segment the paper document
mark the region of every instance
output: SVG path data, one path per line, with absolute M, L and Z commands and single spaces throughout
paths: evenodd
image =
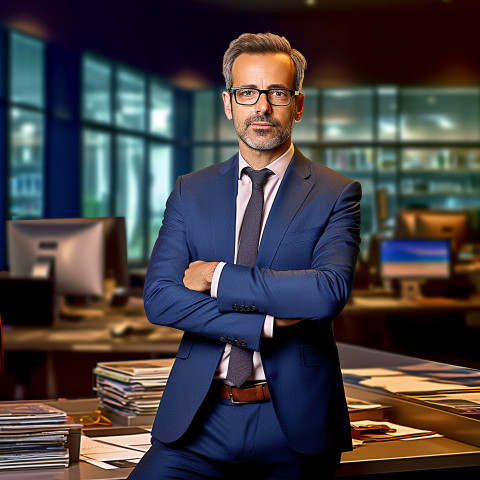
M 383 368 L 353 368 L 349 369 L 342 369 L 342 374 L 348 374 L 365 377 L 381 376 L 402 375 L 404 374 L 400 371 Z
M 452 390 L 467 390 L 472 387 L 453 384 L 449 384 L 431 381 L 428 378 L 405 375 L 400 376 L 394 376 L 374 377 L 360 381 L 360 384 L 373 387 L 379 387 L 394 393 L 417 392 L 430 392 Z

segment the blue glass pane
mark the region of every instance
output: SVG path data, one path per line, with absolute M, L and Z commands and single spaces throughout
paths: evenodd
M 397 100 L 397 89 L 393 87 L 382 87 L 377 90 L 378 97 L 378 121 L 377 125 L 378 129 L 378 139 L 382 141 L 395 141 L 398 135 L 397 120 L 397 113 L 398 109 Z
M 167 199 L 173 187 L 173 178 L 172 147 L 167 145 L 153 144 L 150 148 L 150 198 L 149 207 L 150 211 L 149 232 L 149 243 L 148 248 L 150 253 L 157 238 L 162 222 Z
M 152 80 L 150 84 L 150 132 L 170 138 L 173 136 L 174 128 L 174 121 L 173 117 L 174 101 L 173 89 L 165 84 L 154 80 Z
M 43 107 L 45 102 L 44 99 L 44 46 L 42 42 L 31 38 L 14 33 L 12 33 L 10 47 L 10 98 L 12 101 L 26 104 L 38 107 Z
M 222 95 L 223 89 L 218 89 L 214 100 L 218 118 L 218 136 L 219 140 L 224 141 L 239 141 L 234 128 L 233 122 L 226 117 L 224 109 L 224 104 L 222 99 Z
M 480 141 L 480 103 L 479 88 L 460 88 L 424 89 L 418 88 L 416 89 L 403 89 L 401 99 L 402 110 L 401 123 L 401 140 L 468 141 Z
M 322 114 L 323 116 L 323 138 L 327 141 L 368 141 L 373 140 L 373 93 L 372 89 L 325 89 L 323 96 Z
M 39 218 L 43 217 L 44 197 L 44 119 L 42 114 L 28 111 L 13 107 L 10 112 L 9 178 L 10 182 L 9 195 L 9 217 L 13 219 L 26 218 Z
M 140 260 L 145 257 L 144 250 L 144 227 L 145 223 L 144 212 L 145 170 L 145 145 L 143 140 L 134 137 L 124 136 L 119 136 L 117 140 L 116 188 L 115 197 L 115 215 L 125 217 L 127 233 L 127 244 L 129 260 Z
M 145 113 L 146 109 L 145 102 L 145 80 L 143 76 L 125 69 L 118 69 L 117 74 L 116 111 L 116 122 L 117 126 L 141 131 L 145 130 Z
M 82 216 L 88 217 L 110 216 L 111 212 L 110 199 L 112 194 L 111 185 L 111 135 L 93 130 L 86 130 L 83 132 L 82 178 Z
M 295 123 L 293 134 L 293 142 L 306 141 L 318 141 L 319 137 L 320 124 L 318 114 L 320 96 L 318 90 L 314 89 L 304 89 L 305 99 L 302 119 L 298 122 Z
M 193 152 L 192 171 L 196 171 L 211 165 L 215 164 L 215 150 L 213 146 L 211 147 L 194 147 Z
M 218 91 L 214 89 L 210 90 L 205 90 L 195 91 L 193 95 L 193 136 L 195 141 L 211 141 L 215 140 L 215 111 L 218 100 Z
M 111 90 L 112 76 L 112 70 L 110 64 L 107 62 L 86 56 L 83 60 L 83 115 L 84 119 L 105 123 L 111 123 L 112 119 L 111 110 L 112 94 Z

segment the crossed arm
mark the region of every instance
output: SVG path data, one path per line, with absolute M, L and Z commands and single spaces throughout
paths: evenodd
M 148 319 L 153 323 L 164 325 L 216 340 L 226 337 L 245 339 L 249 349 L 259 350 L 266 314 L 276 318 L 276 326 L 286 326 L 295 321 L 312 319 L 329 321 L 343 308 L 350 292 L 358 252 L 360 215 L 358 203 L 361 193 L 358 184 L 349 184 L 335 203 L 327 225 L 316 243 L 309 268 L 305 270 L 275 270 L 241 266 L 227 263 L 221 273 L 217 298 L 212 298 L 208 293 L 217 262 L 203 261 L 192 262 L 191 252 L 184 220 L 190 213 L 182 198 L 181 180 L 179 180 L 167 203 L 163 225 L 151 256 L 144 288 L 144 304 Z M 232 304 L 244 303 L 258 306 L 258 313 L 232 312 Z M 287 324 L 281 319 L 288 319 Z
M 200 292 L 205 292 L 211 289 L 213 275 L 216 268 L 220 262 L 214 262 L 196 261 L 191 263 L 185 272 L 183 280 L 183 283 L 188 289 Z M 274 326 L 278 328 L 281 327 L 286 327 L 301 321 L 300 319 L 288 319 L 274 318 Z

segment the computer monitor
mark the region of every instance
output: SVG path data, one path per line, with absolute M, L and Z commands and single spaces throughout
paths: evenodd
M 417 238 L 436 239 L 445 239 L 450 240 L 452 246 L 452 250 L 455 257 L 457 256 L 460 249 L 467 240 L 469 223 L 467 214 L 460 211 L 439 211 L 441 210 L 431 211 L 426 210 L 418 213 L 416 217 L 415 234 Z
M 416 238 L 416 219 L 419 212 L 424 210 L 412 209 L 399 209 L 396 214 L 396 220 L 394 234 L 395 238 Z
M 125 224 L 123 217 L 102 217 L 98 218 L 78 218 L 31 220 L 13 220 L 7 222 L 8 247 L 10 274 L 12 278 L 54 278 L 56 294 L 68 298 L 98 299 L 105 294 L 106 279 L 112 279 L 113 289 L 120 287 L 126 291 L 128 283 Z
M 381 233 L 384 231 L 389 230 L 387 223 L 389 219 L 388 193 L 387 188 L 380 188 L 375 191 L 375 207 L 377 227 L 377 232 Z
M 451 278 L 452 266 L 451 243 L 446 239 L 382 239 L 380 246 L 380 275 L 383 280 L 400 280 L 402 298 L 406 300 L 416 300 L 421 297 L 421 283 L 426 280 L 447 279 Z

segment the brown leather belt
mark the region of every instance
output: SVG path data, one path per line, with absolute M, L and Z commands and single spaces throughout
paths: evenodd
M 267 401 L 271 399 L 267 385 L 265 382 L 259 383 L 247 385 L 240 388 L 230 386 L 222 383 L 219 390 L 221 398 L 230 400 L 233 403 L 237 404 Z

